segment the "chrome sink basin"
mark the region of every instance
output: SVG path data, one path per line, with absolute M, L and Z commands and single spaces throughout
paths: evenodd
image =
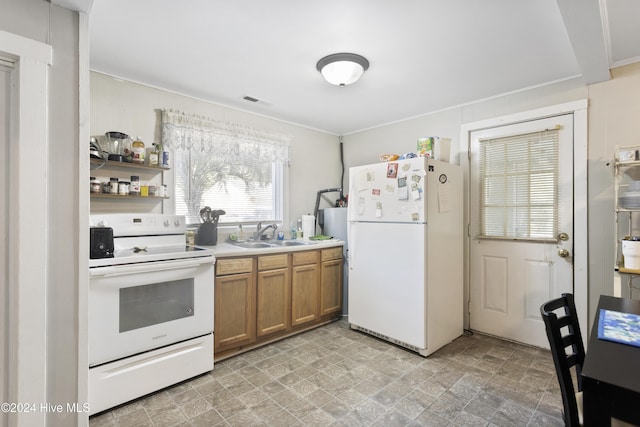
M 265 248 L 274 247 L 271 244 L 263 242 L 232 242 L 230 243 L 234 245 L 240 247 L 253 249 L 258 248 Z
M 244 248 L 253 249 L 267 248 L 286 247 L 305 246 L 314 244 L 317 242 L 294 240 L 267 240 L 263 241 L 248 241 L 240 242 L 232 241 L 230 242 L 232 245 Z
M 273 240 L 269 242 L 269 243 L 274 246 L 298 246 L 314 244 L 311 242 L 304 242 L 296 240 Z

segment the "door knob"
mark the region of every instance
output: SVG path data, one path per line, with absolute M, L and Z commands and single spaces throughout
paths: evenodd
M 561 258 L 565 258 L 569 256 L 569 251 L 566 249 L 560 249 L 558 250 L 558 254 Z
M 561 241 L 567 241 L 569 239 L 569 235 L 567 233 L 563 232 L 562 232 L 558 234 L 557 238 Z

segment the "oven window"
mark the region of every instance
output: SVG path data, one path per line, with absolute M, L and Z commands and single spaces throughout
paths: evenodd
M 194 315 L 194 278 L 185 279 L 151 284 L 120 289 L 119 331 L 120 333 L 192 316 Z

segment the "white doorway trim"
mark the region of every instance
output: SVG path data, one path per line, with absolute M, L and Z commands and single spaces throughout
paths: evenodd
M 469 188 L 469 153 L 470 133 L 479 130 L 570 113 L 574 115 L 574 141 L 573 152 L 574 170 L 573 174 L 574 192 L 574 247 L 573 251 L 574 263 L 574 296 L 584 342 L 587 343 L 588 331 L 588 286 L 587 205 L 587 154 L 588 118 L 587 114 L 588 100 L 584 99 L 576 101 L 484 120 L 461 125 L 460 142 L 460 163 L 464 170 L 465 216 L 465 222 L 468 228 L 470 223 Z M 465 303 L 464 318 L 465 329 L 469 327 L 469 264 L 470 260 L 469 247 L 469 237 L 468 232 L 465 236 L 465 262 L 464 299 Z
M 15 61 L 15 67 L 11 74 L 9 153 L 9 255 L 8 260 L 9 286 L 8 377 L 8 401 L 16 403 L 30 402 L 38 405 L 46 402 L 46 322 L 47 248 L 46 239 L 48 228 L 46 211 L 48 201 L 47 188 L 48 110 L 48 69 L 52 62 L 52 46 L 0 30 L 0 53 Z M 9 425 L 45 425 L 46 411 L 31 413 L 26 412 L 9 414 Z

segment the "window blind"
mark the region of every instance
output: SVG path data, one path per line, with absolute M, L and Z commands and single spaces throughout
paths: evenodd
M 560 128 L 536 132 L 489 139 L 479 140 L 479 179 L 480 223 L 479 238 L 499 238 L 533 240 L 554 240 L 558 229 L 558 149 Z

